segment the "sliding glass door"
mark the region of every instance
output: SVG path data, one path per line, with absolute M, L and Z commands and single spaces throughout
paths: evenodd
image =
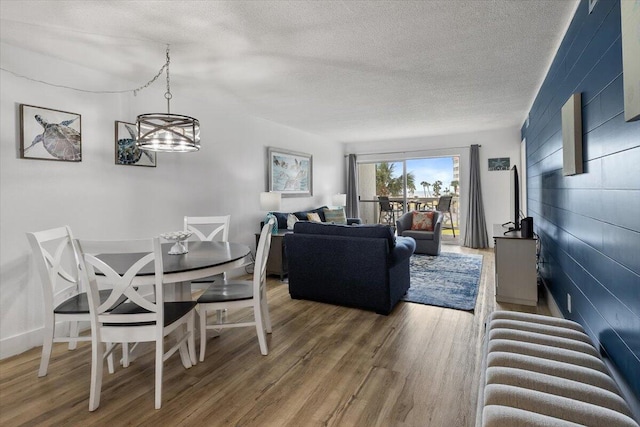
M 453 224 L 456 234 L 459 235 L 459 226 L 458 221 L 460 184 L 459 175 L 459 157 L 454 155 L 449 157 L 436 157 L 369 163 L 359 163 L 358 170 L 360 206 L 360 215 L 364 223 L 389 223 L 390 216 L 385 215 L 386 198 L 389 199 L 395 217 L 410 210 L 421 210 L 436 209 L 440 196 L 452 196 L 451 218 L 447 214 L 447 226 Z M 448 230 L 449 234 L 453 235 L 454 230 Z M 381 205 L 380 196 L 384 200 Z M 448 234 L 446 229 L 443 234 Z

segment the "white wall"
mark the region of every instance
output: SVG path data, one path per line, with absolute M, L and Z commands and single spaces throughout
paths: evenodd
M 264 213 L 260 211 L 258 194 L 266 188 L 266 147 L 271 146 L 313 154 L 314 195 L 310 198 L 284 198 L 282 211 L 291 211 L 331 204 L 331 195 L 345 190 L 343 145 L 333 141 L 243 114 L 229 105 L 216 104 L 216 97 L 206 93 L 200 99 L 188 99 L 181 96 L 176 76 L 172 76 L 172 112 L 196 116 L 201 122 L 202 149 L 198 153 L 178 154 L 158 153 L 158 166 L 154 168 L 114 165 L 114 120 L 133 121 L 138 113 L 165 111 L 164 86 L 157 84 L 134 97 L 129 93 L 118 95 L 90 94 L 50 86 L 19 78 L 3 71 L 0 77 L 0 359 L 41 344 L 41 330 L 43 323 L 41 286 L 32 263 L 25 233 L 69 224 L 78 238 L 141 238 L 181 229 L 183 215 L 232 214 L 230 240 L 248 244 L 255 250 L 255 236 Z M 19 104 L 28 104 L 82 114 L 82 163 L 19 159 Z M 102 73 L 1 44 L 1 67 L 33 78 L 80 88 L 108 90 L 130 88 L 144 82 L 122 82 Z
M 523 170 L 520 166 L 520 129 L 512 128 L 478 132 L 473 133 L 423 137 L 397 140 L 384 140 L 345 144 L 345 152 L 357 154 L 359 160 L 373 161 L 394 160 L 406 158 L 412 158 L 460 155 L 460 186 L 462 190 L 460 198 L 461 206 L 460 218 L 461 232 L 464 237 L 468 202 L 469 164 L 469 146 L 473 144 L 481 144 L 480 153 L 481 182 L 487 229 L 490 244 L 493 248 L 492 224 L 501 224 L 510 221 L 510 176 L 508 171 L 488 171 L 488 158 L 509 157 L 512 165 L 516 164 L 519 170 Z

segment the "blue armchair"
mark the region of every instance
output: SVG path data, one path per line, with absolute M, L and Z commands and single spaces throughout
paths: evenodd
M 434 227 L 433 231 L 414 230 L 410 229 L 412 225 L 413 211 L 410 211 L 399 217 L 396 223 L 396 231 L 399 236 L 412 237 L 416 242 L 416 248 L 415 253 L 435 256 L 440 254 L 441 250 L 441 231 L 442 227 L 443 213 L 438 211 L 434 211 L 433 223 Z
M 409 267 L 409 260 L 415 248 L 415 241 L 411 238 L 395 237 L 391 227 L 383 225 L 367 225 L 353 226 L 305 222 L 299 222 L 294 225 L 294 232 L 284 236 L 285 249 L 289 264 L 289 291 L 292 298 L 309 300 L 370 310 L 385 315 L 389 314 L 408 289 L 410 284 Z

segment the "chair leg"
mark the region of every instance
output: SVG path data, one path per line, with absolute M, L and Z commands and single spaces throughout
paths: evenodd
M 269 310 L 268 305 L 266 292 L 266 288 L 264 287 L 263 286 L 262 292 L 263 294 L 261 299 L 262 309 L 262 313 L 264 317 L 265 327 L 267 333 L 272 333 L 272 327 Z
M 52 350 L 53 341 L 54 333 L 54 320 L 52 314 L 50 319 L 48 315 L 45 321 L 45 325 L 43 333 L 43 343 L 41 359 L 40 365 L 38 373 L 38 377 L 46 376 L 49 362 Z
M 121 344 L 123 357 L 122 355 L 122 366 L 125 368 L 129 367 L 130 363 L 130 357 L 129 343 L 125 342 Z
M 71 321 L 73 322 L 69 322 L 69 337 L 72 338 L 77 338 L 79 334 L 79 322 L 77 321 Z M 69 350 L 73 350 L 76 349 L 77 345 L 77 341 L 73 340 L 69 342 L 68 347 Z
M 192 356 L 189 347 L 189 342 L 190 338 L 189 331 L 189 320 L 186 324 L 181 325 L 179 329 L 173 332 L 173 336 L 174 334 L 176 339 L 176 344 L 180 343 L 178 349 L 180 355 L 181 361 L 186 370 L 193 366 L 192 360 Z M 184 339 L 186 335 L 186 341 Z
M 455 237 L 455 228 L 453 223 L 452 214 L 450 210 L 449 213 L 451 225 L 451 227 L 453 234 L 454 239 Z
M 108 372 L 112 375 L 115 371 L 114 366 L 114 357 L 113 352 L 115 345 L 116 344 L 111 343 L 107 343 L 106 346 L 106 351 L 108 355 L 107 358 Z
M 264 315 L 262 311 L 261 302 L 255 300 L 254 305 L 254 315 L 256 330 L 258 338 L 260 349 L 262 355 L 268 355 L 268 348 L 266 338 L 265 328 Z
M 156 341 L 155 364 L 155 409 L 160 409 L 162 402 L 162 390 L 163 368 L 163 358 L 164 354 L 163 347 L 163 339 L 161 338 Z
M 201 309 L 199 317 L 200 317 L 200 359 L 199 357 L 200 362 L 203 362 L 206 349 L 206 309 L 202 306 L 200 306 Z
M 189 322 L 187 326 L 187 331 L 189 335 L 188 342 L 187 340 L 188 346 L 188 351 L 190 358 L 192 366 L 195 366 L 197 363 L 196 357 L 195 340 L 195 314 L 191 313 Z
M 103 372 L 104 356 L 104 347 L 103 343 L 97 341 L 97 338 L 92 339 L 92 356 L 90 389 L 89 406 L 89 411 L 94 411 L 99 407 Z

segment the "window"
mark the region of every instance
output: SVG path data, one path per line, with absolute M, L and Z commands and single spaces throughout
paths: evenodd
M 400 213 L 413 210 L 435 209 L 440 196 L 449 195 L 453 196 L 452 211 L 454 219 L 454 227 L 458 229 L 459 195 L 460 191 L 459 180 L 459 156 L 447 156 L 369 163 L 359 163 L 358 171 L 360 206 L 360 215 L 364 223 L 380 223 L 378 196 L 388 196 Z

